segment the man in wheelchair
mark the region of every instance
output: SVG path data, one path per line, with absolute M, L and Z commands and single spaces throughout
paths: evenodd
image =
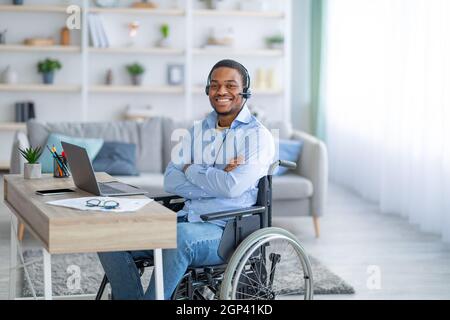
M 183 139 L 179 153 L 172 151 L 172 159 L 165 171 L 164 184 L 165 191 L 186 199 L 182 208 L 178 213 L 177 236 L 177 248 L 163 250 L 164 290 L 164 299 L 170 299 L 189 267 L 222 265 L 227 261 L 218 251 L 226 223 L 226 219 L 213 219 L 205 222 L 201 216 L 210 213 L 236 210 L 253 206 L 257 201 L 259 180 L 266 175 L 274 159 L 275 149 L 272 135 L 250 112 L 246 105 L 246 100 L 251 97 L 249 73 L 244 66 L 234 60 L 223 60 L 215 64 L 209 74 L 205 91 L 214 110 L 202 122 L 195 125 Z M 154 276 L 145 293 L 141 284 L 139 269 L 136 265 L 136 260 L 152 258 L 152 250 L 143 251 L 98 253 L 101 262 L 111 286 L 113 299 L 154 299 L 155 295 Z

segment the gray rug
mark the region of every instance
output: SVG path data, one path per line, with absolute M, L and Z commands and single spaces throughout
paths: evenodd
M 54 296 L 58 296 L 78 294 L 96 294 L 104 273 L 100 263 L 96 254 L 61 254 L 59 255 L 52 255 L 52 288 Z M 351 294 L 355 293 L 354 289 L 342 279 L 332 272 L 319 261 L 313 257 L 310 257 L 314 280 L 314 294 Z M 42 253 L 40 250 L 25 250 L 24 255 L 25 262 L 35 261 L 26 267 L 33 284 L 37 296 L 43 296 L 43 276 Z M 302 294 L 303 288 L 294 288 L 288 286 L 292 281 L 293 274 L 292 270 L 282 270 L 286 277 L 283 281 L 287 284 L 287 292 L 294 294 Z M 22 275 L 22 295 L 25 297 L 31 297 L 32 293 L 23 273 Z M 144 290 L 148 284 L 151 274 L 151 268 L 147 268 L 142 278 Z M 300 272 L 295 273 L 300 277 Z M 293 267 L 298 264 L 292 263 Z

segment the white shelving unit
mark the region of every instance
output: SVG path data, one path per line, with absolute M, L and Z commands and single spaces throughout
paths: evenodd
M 225 0 L 235 4 L 226 9 L 216 10 L 204 9 L 204 3 L 197 0 L 177 1 L 181 8 L 169 8 L 166 1 L 154 0 L 162 8 L 154 9 L 139 9 L 127 7 L 133 0 L 120 1 L 121 7 L 109 8 L 96 7 L 91 0 L 66 1 L 50 0 L 43 1 L 31 0 L 20 6 L 11 5 L 9 0 L 0 0 L 0 29 L 7 26 L 2 25 L 3 15 L 14 16 L 18 22 L 23 13 L 29 19 L 35 15 L 39 17 L 29 23 L 21 23 L 21 35 L 33 36 L 29 26 L 42 24 L 42 17 L 49 21 L 68 18 L 66 11 L 68 4 L 80 4 L 82 15 L 82 29 L 71 33 L 78 35 L 71 46 L 29 46 L 21 44 L 19 39 L 10 43 L 0 45 L 0 73 L 8 63 L 8 57 L 13 57 L 18 61 L 26 60 L 31 67 L 30 76 L 21 76 L 18 85 L 0 84 L 0 93 L 9 99 L 0 99 L 0 108 L 7 101 L 33 99 L 37 94 L 46 106 L 46 113 L 40 119 L 53 121 L 51 108 L 63 115 L 67 110 L 60 107 L 62 98 L 77 106 L 70 119 L 75 121 L 110 120 L 107 116 L 117 115 L 117 112 L 108 112 L 109 105 L 119 104 L 126 100 L 138 101 L 142 104 L 155 102 L 157 114 L 168 112 L 173 116 L 190 119 L 197 118 L 210 108 L 207 99 L 201 96 L 209 68 L 220 59 L 229 57 L 242 62 L 250 71 L 254 96 L 249 102 L 264 103 L 270 108 L 276 107 L 275 114 L 285 121 L 290 121 L 291 33 L 291 0 L 266 0 L 277 8 L 269 11 L 242 11 L 238 9 L 239 0 Z M 207 36 L 206 31 L 210 26 L 237 25 L 235 32 L 236 42 L 233 48 L 204 49 L 200 40 Z M 46 55 L 56 57 L 63 62 L 63 68 L 69 74 L 58 76 L 55 85 L 41 85 L 33 65 Z M 89 43 L 88 13 L 95 13 L 102 16 L 109 36 L 115 40 L 109 48 L 94 48 Z M 147 81 L 140 87 L 130 86 L 123 65 L 134 61 L 143 62 L 148 66 Z M 142 33 L 149 39 L 138 46 L 128 47 L 119 41 L 125 34 L 126 22 L 142 21 Z M 276 69 L 279 87 L 267 89 L 253 87 L 258 66 L 267 66 Z M 171 34 L 176 36 L 171 48 L 159 48 L 151 44 L 159 31 L 149 23 L 155 24 L 167 21 L 171 26 Z M 166 86 L 166 68 L 168 64 L 180 64 L 184 66 L 184 83 L 180 86 Z M 285 38 L 284 49 L 265 49 L 263 38 L 276 32 L 281 32 Z M 103 81 L 106 68 L 116 63 L 115 81 L 113 86 L 105 86 Z M 9 123 L 13 119 L 0 117 L 0 122 Z M 203 105 L 203 110 L 197 111 L 198 105 Z M 36 106 L 39 119 L 39 102 Z M 53 96 L 60 97 L 53 103 Z M 15 126 L 5 126 L 12 130 Z

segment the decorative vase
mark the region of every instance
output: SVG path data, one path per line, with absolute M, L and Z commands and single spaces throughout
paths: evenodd
M 131 75 L 132 84 L 136 86 L 140 86 L 142 83 L 142 78 L 143 78 L 141 74 L 137 75 Z
M 43 73 L 43 83 L 46 84 L 53 84 L 54 80 L 54 72 L 46 72 L 48 73 Z
M 2 75 L 2 79 L 4 83 L 9 84 L 16 84 L 18 80 L 18 77 L 16 72 L 9 66 L 3 71 Z
M 170 43 L 168 38 L 162 38 L 157 42 L 157 46 L 162 48 L 166 48 L 170 47 Z
M 32 164 L 28 163 L 25 163 L 24 166 L 24 178 L 27 179 L 36 179 L 41 178 L 42 174 L 41 173 L 41 164 L 39 163 Z

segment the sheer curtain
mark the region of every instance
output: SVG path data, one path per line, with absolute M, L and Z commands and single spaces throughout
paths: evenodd
M 326 99 L 327 135 L 331 179 L 354 190 L 368 200 L 378 203 L 382 212 L 402 215 L 425 231 L 441 234 L 445 242 L 450 242 L 450 0 L 328 0 L 326 27 L 327 39 L 326 43 L 325 86 L 322 94 Z

